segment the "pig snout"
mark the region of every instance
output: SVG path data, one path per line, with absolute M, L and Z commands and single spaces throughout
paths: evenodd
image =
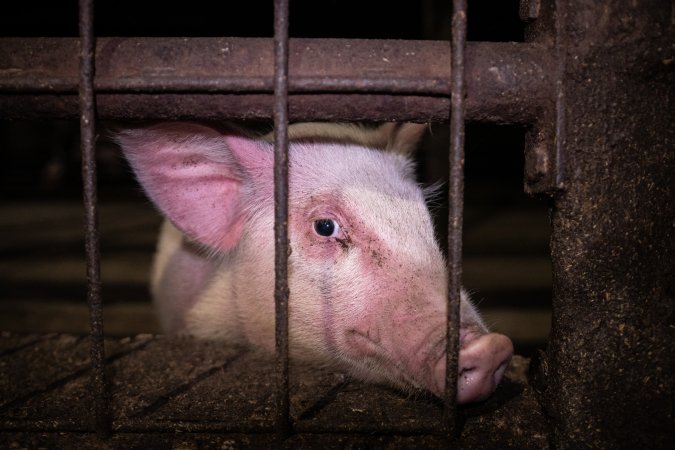
M 395 378 L 400 377 L 418 387 L 426 389 L 440 397 L 445 396 L 446 360 L 445 323 L 427 328 L 422 332 L 415 327 L 420 322 L 412 319 L 406 322 L 397 321 L 393 327 L 364 327 L 350 328 L 345 334 L 344 351 L 353 355 L 354 360 L 386 361 L 386 370 Z M 462 327 L 457 379 L 457 402 L 461 404 L 481 401 L 487 399 L 496 390 L 510 362 L 513 352 L 513 346 L 509 337 L 496 333 L 489 333 L 479 324 Z
M 506 336 L 496 333 L 487 333 L 469 337 L 463 342 L 459 354 L 457 402 L 461 404 L 485 400 L 493 393 L 499 384 L 513 354 L 513 346 L 511 340 Z M 443 396 L 445 387 L 445 373 L 446 359 L 444 355 L 439 359 L 435 370 L 436 386 L 433 390 L 436 395 Z

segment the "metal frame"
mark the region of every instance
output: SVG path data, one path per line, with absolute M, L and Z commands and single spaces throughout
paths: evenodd
M 447 431 L 451 438 L 458 434 L 456 410 L 463 213 L 464 125 L 467 119 L 507 123 L 531 124 L 546 107 L 552 91 L 549 77 L 551 62 L 544 44 L 466 43 L 467 11 L 466 0 L 453 0 L 452 42 L 408 42 L 293 39 L 288 38 L 288 0 L 275 0 L 275 33 L 272 50 L 267 39 L 193 39 L 182 47 L 190 50 L 174 58 L 177 75 L 167 78 L 161 72 L 161 53 L 177 43 L 171 39 L 95 39 L 93 24 L 93 0 L 80 0 L 80 48 L 79 81 L 73 59 L 78 43 L 76 39 L 0 39 L 0 56 L 19 70 L 0 73 L 0 107 L 11 117 L 72 117 L 78 110 L 81 120 L 83 189 L 84 194 L 88 289 L 91 329 L 92 393 L 94 404 L 94 429 L 103 438 L 111 433 L 111 414 L 105 375 L 94 148 L 96 117 L 113 118 L 175 118 L 268 117 L 273 110 L 275 145 L 275 290 L 277 375 L 276 434 L 282 440 L 294 431 L 289 414 L 288 297 L 288 143 L 287 128 L 289 119 L 392 120 L 450 121 L 450 138 L 448 327 L 445 408 Z M 379 75 L 361 74 L 341 62 L 341 58 L 359 61 Z M 295 63 L 300 48 L 314 56 Z M 227 62 L 210 64 L 217 56 L 226 49 Z M 327 69 L 324 62 L 332 58 L 338 62 Z M 74 92 L 79 91 L 79 106 L 76 110 Z M 198 64 L 205 59 L 209 61 L 207 68 Z M 374 54 L 388 57 L 372 58 Z
M 87 299 L 90 313 L 92 377 L 95 429 L 99 436 L 109 436 L 111 428 L 111 415 L 105 372 L 104 334 L 103 329 L 96 185 L 96 164 L 94 156 L 96 121 L 94 74 L 96 49 L 93 25 L 93 0 L 80 0 L 80 120 L 87 263 Z M 288 304 L 288 103 L 289 81 L 288 0 L 277 0 L 275 5 L 274 66 L 274 124 L 275 240 L 275 281 L 277 397 L 276 432 L 279 439 L 283 440 L 293 431 L 290 418 L 289 381 Z M 445 408 L 449 433 L 456 434 L 455 400 L 457 393 L 457 379 L 459 332 L 459 305 L 461 277 L 461 240 L 463 214 L 464 106 L 465 87 L 464 75 L 466 37 L 466 1 L 454 0 L 453 7 L 451 110 L 450 191 L 449 268 L 448 333 Z M 396 92 L 400 88 L 403 92 L 420 90 L 420 83 L 401 83 L 395 80 L 392 86 L 381 80 L 368 83 L 360 81 L 366 91 Z M 323 90 L 339 90 L 344 87 L 352 88 L 355 83 L 329 79 L 313 80 L 299 85 L 300 90 L 307 89 L 311 91 L 315 82 Z M 153 89 L 142 78 L 105 87 L 102 89 L 116 91 Z M 5 84 L 4 89 L 25 89 L 26 79 L 15 79 Z M 177 89 L 199 90 L 199 86 L 179 80 L 175 84 Z M 243 78 L 228 88 L 237 91 L 250 83 L 250 78 Z M 61 83 L 45 84 L 37 82 L 38 86 L 50 92 Z M 433 91 L 437 86 L 432 82 L 426 89 Z M 66 84 L 60 87 L 67 92 L 71 87 Z M 30 84 L 29 88 L 35 88 L 36 84 Z M 207 83 L 206 91 L 212 87 Z
M 266 38 L 97 38 L 95 51 L 96 69 L 95 86 L 98 117 L 104 119 L 141 119 L 150 116 L 160 119 L 270 118 L 273 107 L 274 42 Z M 289 120 L 383 120 L 448 122 L 451 88 L 451 48 L 447 41 L 408 41 L 289 38 Z M 551 75 L 555 60 L 547 45 L 540 42 L 523 43 L 467 42 L 465 54 L 466 91 L 465 106 L 467 120 L 511 124 L 530 124 L 540 117 L 553 97 L 553 79 Z M 78 117 L 78 40 L 74 38 L 0 38 L 0 59 L 13 69 L 0 73 L 0 108 L 7 116 L 30 119 Z M 172 76 L 166 76 L 166 58 L 172 58 Z
M 525 190 L 552 195 L 553 324 L 546 354 L 531 366 L 531 384 L 550 420 L 549 444 L 557 448 L 673 448 L 672 396 L 675 391 L 672 313 L 674 243 L 672 217 L 675 204 L 672 112 L 673 86 L 672 7 L 662 0 L 521 0 L 520 15 L 528 24 L 525 43 L 465 43 L 466 2 L 455 1 L 452 52 L 448 42 L 287 39 L 287 1 L 278 1 L 276 39 L 190 39 L 179 43 L 171 39 L 97 39 L 96 46 L 92 26 L 92 0 L 80 0 L 81 39 L 0 39 L 0 112 L 11 118 L 81 118 L 89 292 L 87 296 L 91 308 L 93 428 L 104 437 L 110 430 L 110 414 L 104 377 L 94 157 L 95 118 L 269 118 L 274 108 L 279 187 L 277 260 L 281 268 L 286 260 L 284 194 L 285 125 L 288 120 L 393 120 L 451 122 L 451 131 L 450 298 L 456 298 L 461 267 L 462 141 L 464 120 L 527 125 L 529 130 L 525 148 Z M 287 288 L 282 270 L 278 280 L 280 379 L 276 433 L 282 439 L 294 430 L 288 416 L 286 314 Z M 448 357 L 447 423 L 451 435 L 455 424 L 451 380 L 455 361 Z M 171 54 L 175 77 L 162 76 L 162 57 L 177 47 L 186 51 Z M 372 71 L 359 72 L 344 61 L 353 60 Z M 451 300 L 450 321 L 456 320 L 456 303 Z M 450 340 L 457 339 L 451 322 Z
M 277 394 L 276 430 L 278 438 L 283 440 L 293 431 L 290 419 L 289 380 L 288 303 L 289 296 L 288 277 L 288 93 L 289 49 L 288 26 L 288 0 L 277 0 L 275 4 L 274 69 L 275 211 L 275 288 Z M 83 168 L 88 288 L 88 303 L 90 312 L 91 334 L 92 381 L 96 432 L 105 437 L 110 433 L 110 406 L 106 389 L 99 251 L 96 199 L 96 171 L 94 155 L 96 110 L 94 88 L 95 41 L 93 29 L 93 0 L 80 0 L 80 26 L 81 58 L 79 83 Z M 450 123 L 451 129 L 450 169 L 449 262 L 448 333 L 445 408 L 450 435 L 457 433 L 455 409 L 459 337 L 459 310 L 461 282 L 461 262 L 463 207 L 463 180 L 465 101 L 464 71 L 466 39 L 466 0 L 453 0 L 451 105 Z M 364 83 L 367 90 L 397 91 L 379 80 Z M 338 89 L 346 83 L 320 79 L 317 85 L 324 89 Z M 395 84 L 409 90 L 420 87 L 413 82 Z M 173 81 L 181 88 L 192 88 L 191 84 L 179 79 Z M 134 80 L 140 85 L 144 80 Z
M 275 286 L 277 377 L 276 434 L 282 440 L 292 432 L 289 409 L 288 297 L 288 150 L 289 92 L 306 96 L 293 98 L 303 111 L 317 101 L 325 102 L 326 95 L 352 94 L 346 102 L 342 101 L 334 113 L 344 119 L 360 117 L 344 110 L 349 105 L 364 106 L 363 118 L 383 119 L 371 101 L 376 95 L 380 107 L 387 105 L 387 120 L 409 118 L 391 111 L 391 103 L 413 101 L 411 117 L 420 120 L 419 114 L 431 104 L 439 111 L 450 111 L 450 116 L 438 112 L 425 120 L 450 120 L 451 134 L 450 165 L 449 267 L 448 332 L 445 413 L 450 436 L 457 434 L 455 406 L 458 359 L 463 203 L 464 122 L 467 115 L 507 122 L 529 122 L 533 102 L 546 96 L 546 57 L 541 48 L 492 44 L 473 44 L 466 52 L 466 0 L 454 0 L 451 62 L 446 44 L 416 42 L 391 44 L 386 41 L 337 41 L 348 49 L 346 58 L 367 58 L 368 51 L 390 53 L 396 46 L 401 53 L 407 44 L 416 49 L 417 64 L 402 63 L 387 68 L 379 62 L 380 74 L 376 77 L 364 77 L 350 69 L 341 72 L 339 64 L 328 70 L 321 67 L 325 57 L 305 65 L 293 65 L 292 47 L 314 46 L 318 53 L 334 52 L 335 42 L 304 40 L 288 40 L 288 0 L 275 0 L 274 77 L 268 77 L 271 61 L 267 39 L 209 39 L 206 44 L 220 48 L 245 47 L 257 56 L 243 64 L 245 74 L 231 75 L 226 72 L 235 64 L 212 68 L 207 73 L 191 74 L 190 51 L 174 62 L 180 73 L 170 78 L 150 73 L 127 76 L 129 67 L 142 60 L 145 67 L 153 67 L 153 58 L 163 46 L 172 46 L 172 39 L 135 40 L 100 39 L 97 44 L 93 28 L 93 0 L 80 0 L 80 48 L 79 81 L 74 80 L 74 65 L 60 63 L 52 66 L 45 60 L 35 66 L 35 55 L 30 49 L 49 49 L 50 60 L 55 53 L 71 61 L 78 42 L 72 39 L 3 39 L 0 52 L 22 70 L 0 76 L 0 102 L 7 113 L 14 116 L 69 116 L 73 115 L 72 93 L 78 89 L 80 121 L 88 287 L 87 297 L 90 313 L 90 326 L 94 428 L 99 436 L 106 437 L 111 433 L 111 413 L 105 373 L 95 159 L 96 113 L 104 117 L 141 117 L 157 106 L 146 95 L 152 93 L 178 96 L 177 108 L 186 108 L 192 118 L 205 114 L 205 110 L 187 107 L 200 94 L 222 94 L 214 103 L 227 107 L 216 114 L 235 116 L 241 114 L 240 104 L 255 99 L 245 115 L 268 117 L 270 96 L 262 93 L 272 90 L 275 145 Z M 498 55 L 500 71 L 509 73 L 508 77 L 485 78 L 486 64 L 494 67 Z M 43 106 L 42 112 L 25 104 L 36 98 Z M 479 74 L 465 84 L 465 70 Z M 421 63 L 426 73 L 431 67 L 432 76 L 415 72 Z M 534 95 L 523 95 L 522 89 L 539 91 Z M 329 117 L 303 113 L 314 119 Z M 500 92 L 502 96 L 490 96 L 489 92 Z M 125 44 L 132 44 L 133 52 L 129 52 Z M 212 97 L 208 103 L 210 110 L 214 104 Z M 527 105 L 517 105 L 525 97 Z M 231 101 L 235 92 L 239 101 Z M 465 101 L 467 91 L 473 94 Z

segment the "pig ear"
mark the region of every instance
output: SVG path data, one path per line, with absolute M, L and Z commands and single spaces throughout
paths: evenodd
M 148 128 L 124 131 L 116 136 L 116 141 L 120 144 L 136 175 L 148 195 L 165 216 L 190 238 L 214 249 L 227 251 L 237 244 L 242 234 L 244 219 L 242 215 L 241 194 L 246 172 L 237 159 L 232 145 L 248 148 L 252 151 L 260 151 L 255 141 L 245 138 L 229 138 L 212 129 L 196 124 L 173 124 L 156 125 Z M 238 152 L 247 154 L 247 149 L 241 147 Z
M 415 150 L 418 144 L 428 127 L 428 124 L 408 123 L 398 123 L 390 122 L 384 124 L 377 128 L 376 132 L 379 136 L 379 139 L 386 144 L 385 148 L 389 151 L 404 155 L 409 155 Z

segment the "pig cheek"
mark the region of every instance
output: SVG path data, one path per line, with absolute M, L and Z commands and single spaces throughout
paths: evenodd
M 320 317 L 324 327 L 333 324 L 332 313 L 325 317 L 325 310 L 330 308 L 336 296 L 336 281 L 340 276 L 342 270 L 340 257 L 343 251 L 334 239 L 319 238 L 312 233 L 307 233 L 293 246 L 290 260 L 293 273 L 291 279 L 292 284 L 291 291 L 294 301 L 291 305 L 293 309 L 297 309 L 295 316 L 299 318 L 304 317 L 307 323 Z
M 342 342 L 342 350 L 357 357 L 375 354 L 380 341 L 383 325 L 386 329 L 386 323 L 393 313 L 393 307 L 403 294 L 403 288 L 400 280 L 393 279 L 388 272 L 386 252 L 371 245 L 360 249 L 354 249 L 352 257 L 345 261 L 345 268 L 344 272 L 351 275 L 342 280 L 341 286 L 344 291 L 344 295 L 339 306 L 341 312 L 338 325 L 339 338 Z M 367 339 L 359 338 L 364 335 Z
M 168 261 L 158 286 L 158 294 L 156 298 L 161 299 L 160 316 L 164 330 L 170 333 L 182 332 L 185 325 L 185 318 L 199 299 L 199 295 L 209 279 L 212 275 L 213 267 L 207 260 L 195 254 L 185 250 L 179 250 Z
M 234 270 L 236 279 L 233 283 L 236 287 L 233 299 L 236 305 L 235 312 L 246 340 L 257 346 L 273 351 L 275 347 L 274 328 L 275 321 L 274 298 L 274 257 L 273 239 L 264 239 L 265 233 L 257 232 L 252 226 L 233 258 L 236 263 Z
M 345 330 L 362 315 L 367 296 L 363 289 L 370 284 L 365 280 L 357 263 L 358 259 L 355 254 L 359 250 L 351 246 L 346 247 L 334 239 L 318 237 L 312 233 L 306 233 L 294 245 L 291 257 L 293 273 L 291 280 L 291 333 L 296 345 L 304 352 L 313 354 L 315 358 L 333 361 L 343 351 Z
M 366 308 L 357 315 L 351 327 L 351 338 L 346 342 L 349 352 L 356 357 L 378 356 L 384 351 L 396 367 L 405 368 L 401 376 L 408 380 L 417 379 L 416 384 L 428 385 L 428 381 L 430 368 L 440 355 L 438 351 L 438 343 L 444 336 L 443 286 L 439 286 L 444 279 L 442 271 L 437 278 L 433 270 L 413 269 L 394 253 L 383 246 L 373 245 L 374 241 L 361 253 L 360 263 L 368 279 L 365 283 L 369 287 L 364 303 Z

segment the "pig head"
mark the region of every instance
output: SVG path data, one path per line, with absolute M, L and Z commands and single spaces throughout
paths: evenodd
M 290 356 L 347 371 L 358 378 L 408 388 L 423 388 L 440 396 L 444 393 L 445 371 L 447 274 L 444 258 L 435 240 L 433 227 L 422 190 L 415 181 L 413 168 L 406 154 L 424 131 L 424 125 L 386 125 L 372 130 L 350 125 L 302 124 L 289 128 L 289 228 Z M 255 138 L 234 132 L 221 132 L 197 124 L 171 123 L 122 132 L 117 138 L 146 192 L 168 221 L 163 226 L 153 272 L 152 288 L 164 331 L 252 345 L 274 350 L 274 253 L 273 148 L 269 137 Z M 513 349 L 508 337 L 488 332 L 466 293 L 462 291 L 458 402 L 470 402 L 485 399 L 494 391 L 510 359 Z

